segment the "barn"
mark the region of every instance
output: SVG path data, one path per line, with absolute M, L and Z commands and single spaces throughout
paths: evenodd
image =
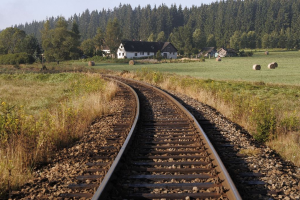
M 234 49 L 226 48 L 220 48 L 217 53 L 218 53 L 218 56 L 221 57 L 234 57 L 238 55 Z
M 154 42 L 134 41 L 122 41 L 118 49 L 117 53 L 117 57 L 118 59 L 131 58 L 129 59 L 135 58 L 139 58 L 155 56 L 158 51 L 160 51 L 163 58 L 170 59 L 176 59 L 177 57 L 177 49 L 169 42 Z

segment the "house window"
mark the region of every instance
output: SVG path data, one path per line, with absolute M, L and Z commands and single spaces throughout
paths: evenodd
M 140 55 L 144 55 L 144 52 L 140 52 Z
M 137 56 L 137 53 L 135 53 L 135 56 Z
M 119 53 L 119 56 L 121 56 L 121 53 Z
M 124 53 L 122 53 L 122 56 L 124 56 Z
M 147 55 L 150 55 L 150 52 L 147 52 Z

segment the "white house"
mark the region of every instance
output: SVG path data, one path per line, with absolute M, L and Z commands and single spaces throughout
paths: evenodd
M 160 51 L 162 56 L 167 59 L 176 59 L 177 57 L 177 49 L 169 42 L 152 42 L 132 41 L 123 41 L 120 45 L 117 52 L 117 57 L 118 59 L 131 58 L 135 58 L 148 57 L 155 56 L 158 51 Z

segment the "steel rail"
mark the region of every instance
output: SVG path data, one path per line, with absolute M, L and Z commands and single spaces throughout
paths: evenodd
M 132 140 L 135 129 L 139 118 L 140 112 L 140 108 L 139 99 L 136 93 L 131 87 L 124 83 L 120 81 L 118 81 L 114 79 L 113 81 L 115 81 L 121 84 L 130 89 L 130 91 L 134 94 L 136 101 L 136 114 L 135 119 L 128 135 L 118 154 L 115 159 L 106 175 L 95 193 L 92 198 L 92 200 L 105 199 L 106 192 L 109 188 L 109 183 L 112 178 L 113 178 L 113 174 L 117 169 L 121 159 L 123 155 L 126 151 L 129 145 Z

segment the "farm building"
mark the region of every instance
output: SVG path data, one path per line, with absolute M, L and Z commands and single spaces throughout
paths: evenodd
M 218 55 L 218 56 L 223 57 L 233 57 L 238 55 L 234 49 L 226 48 L 221 48 L 217 51 Z
M 106 55 L 110 55 L 110 48 L 106 45 L 104 45 L 101 49 L 104 53 Z
M 152 42 L 132 41 L 123 41 L 120 45 L 118 49 L 117 54 L 118 59 L 129 58 L 137 58 L 155 56 L 158 51 L 160 51 L 162 56 L 167 59 L 176 59 L 177 57 L 177 49 L 169 42 Z
M 202 51 L 199 53 L 199 56 L 210 57 L 215 57 L 215 55 L 217 52 L 217 51 L 215 47 L 206 47 L 200 50 Z

